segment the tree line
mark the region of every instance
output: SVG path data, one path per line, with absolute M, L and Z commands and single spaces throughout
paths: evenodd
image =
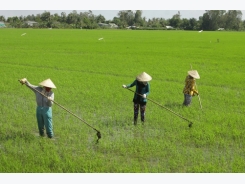
M 74 10 L 67 15 L 64 11 L 60 15 L 56 13 L 52 15 L 49 11 L 45 11 L 41 14 L 24 16 L 20 16 L 8 17 L 7 19 L 2 15 L 0 15 L 0 20 L 6 23 L 7 27 L 18 28 L 55 28 L 84 29 L 88 29 L 109 28 L 107 27 L 102 27 L 98 24 L 101 23 L 108 24 L 113 23 L 117 25 L 119 29 L 124 29 L 130 26 L 133 28 L 141 29 L 156 30 L 166 29 L 166 26 L 170 26 L 178 30 L 207 30 L 211 31 L 216 30 L 219 28 L 223 28 L 226 30 L 233 30 L 240 31 L 245 30 L 245 20 L 242 20 L 242 12 L 239 10 L 205 10 L 205 13 L 197 19 L 193 18 L 188 19 L 186 18 L 181 18 L 181 15 L 179 11 L 170 18 L 169 19 L 161 18 L 156 18 L 148 19 L 142 16 L 142 10 L 138 10 L 134 11 L 130 10 L 123 10 L 118 12 L 117 16 L 110 20 L 106 20 L 104 16 L 100 14 L 95 16 L 92 11 L 82 12 L 79 13 L 75 10 Z M 31 26 L 26 21 L 34 21 L 38 23 Z

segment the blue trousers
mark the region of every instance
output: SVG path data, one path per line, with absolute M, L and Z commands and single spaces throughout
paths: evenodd
M 38 106 L 36 109 L 36 114 L 38 126 L 40 136 L 44 136 L 44 127 L 46 130 L 47 135 L 50 139 L 51 138 L 53 137 L 53 133 L 52 116 L 52 108 L 50 107 L 42 107 Z
M 188 94 L 184 94 L 184 100 L 183 105 L 188 106 L 191 104 L 192 100 L 192 96 Z

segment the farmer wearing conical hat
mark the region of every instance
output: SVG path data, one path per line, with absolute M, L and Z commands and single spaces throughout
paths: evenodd
M 183 105 L 188 106 L 191 104 L 192 98 L 193 96 L 198 95 L 199 95 L 197 90 L 196 88 L 195 81 L 196 83 L 195 79 L 200 79 L 200 77 L 197 71 L 198 70 L 190 70 L 189 72 L 188 70 L 188 75 L 186 77 L 185 82 L 185 86 L 183 90 L 184 96 L 184 100 Z
M 36 109 L 36 115 L 38 126 L 40 136 L 44 136 L 44 131 L 46 128 L 46 133 L 49 138 L 51 138 L 55 135 L 53 133 L 52 114 L 52 106 L 54 98 L 54 94 L 52 91 L 53 88 L 57 88 L 56 87 L 53 82 L 49 79 L 47 79 L 39 83 L 40 86 L 36 86 L 29 83 L 26 78 L 22 78 L 24 79 L 19 80 L 21 84 L 26 84 L 27 88 L 28 87 L 35 93 L 36 97 L 37 108 Z M 42 94 L 38 93 L 41 92 Z
M 152 77 L 146 73 L 144 72 L 140 74 L 139 74 L 133 82 L 133 83 L 126 85 L 121 86 L 124 88 L 130 88 L 134 86 L 136 86 L 136 88 L 133 100 L 134 106 L 134 125 L 137 125 L 137 122 L 139 110 L 140 108 L 141 118 L 141 122 L 144 123 L 145 121 L 145 113 L 147 101 L 147 98 L 145 98 L 149 95 L 150 91 L 150 86 L 149 81 L 152 80 Z

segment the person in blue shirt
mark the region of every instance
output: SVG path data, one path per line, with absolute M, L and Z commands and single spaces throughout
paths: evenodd
M 152 77 L 148 74 L 146 72 L 142 72 L 144 73 L 139 74 L 136 78 L 131 84 L 121 86 L 124 88 L 130 88 L 134 86 L 136 86 L 136 88 L 133 99 L 134 107 L 134 125 L 137 125 L 137 122 L 139 111 L 140 108 L 141 120 L 141 121 L 144 125 L 145 119 L 145 115 L 147 100 L 147 96 L 149 95 L 150 91 L 150 86 L 149 81 L 152 80 Z

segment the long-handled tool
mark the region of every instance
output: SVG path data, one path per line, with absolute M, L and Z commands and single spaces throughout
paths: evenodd
M 187 121 L 188 123 L 189 121 L 189 125 L 187 126 L 192 127 L 193 122 L 192 122 L 189 120 L 176 113 L 169 109 L 154 101 L 148 98 L 147 97 L 148 100 L 160 106 L 161 107 L 162 107 L 167 110 L 179 117 Z M 132 92 L 136 93 L 138 95 L 142 96 L 142 97 L 144 96 L 128 88 L 125 88 Z
M 200 98 L 200 94 L 198 93 L 198 95 L 196 96 L 198 96 L 200 108 L 202 109 L 201 99 Z M 197 91 L 198 91 L 196 81 L 195 84 Z
M 100 131 L 99 131 L 95 128 L 90 125 L 85 121 L 70 111 L 64 107 L 53 100 L 51 100 L 51 101 L 63 109 L 77 118 L 83 122 L 87 125 L 92 128 L 96 131 L 98 132 L 96 134 L 98 138 L 97 140 L 97 144 L 100 138 L 101 138 L 101 134 Z M 39 91 L 34 88 L 33 88 L 25 83 L 25 85 L 34 90 L 45 97 L 48 98 L 48 97 Z M 19 79 L 18 81 L 20 81 Z

